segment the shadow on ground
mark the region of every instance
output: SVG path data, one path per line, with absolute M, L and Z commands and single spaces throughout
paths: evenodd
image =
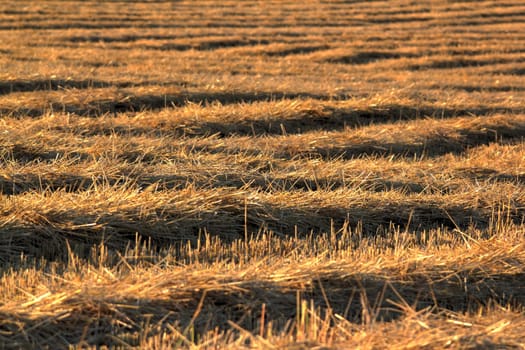
M 467 128 L 463 129 L 458 128 L 455 135 L 449 135 L 436 133 L 419 140 L 406 142 L 385 142 L 380 140 L 368 139 L 364 137 L 360 140 L 350 141 L 346 144 L 341 141 L 328 146 L 311 146 L 309 149 L 293 142 L 288 144 L 283 140 L 275 139 L 275 143 L 280 143 L 281 147 L 275 151 L 273 147 L 260 148 L 256 145 L 252 145 L 242 148 L 231 145 L 217 146 L 213 144 L 194 146 L 191 151 L 198 152 L 221 153 L 233 154 L 237 153 L 255 156 L 263 154 L 269 154 L 280 159 L 290 159 L 299 157 L 310 158 L 321 158 L 329 160 L 338 159 L 354 159 L 366 156 L 430 157 L 438 157 L 448 154 L 454 154 L 459 155 L 474 147 L 482 146 L 497 142 L 511 142 L 519 141 L 525 134 L 525 123 L 515 123 L 501 126 L 488 125 L 484 127 L 479 125 L 474 129 Z
M 83 89 L 104 88 L 111 87 L 124 88 L 149 85 L 165 85 L 188 86 L 189 82 L 138 82 L 116 81 L 107 81 L 88 79 L 84 80 L 62 79 L 36 79 L 31 80 L 16 80 L 0 81 L 0 95 L 5 95 L 16 92 L 52 91 L 68 89 Z M 27 108 L 30 110 L 37 110 L 37 108 Z
M 230 281 L 236 286 L 231 288 L 226 280 L 223 286 L 207 287 L 205 280 L 201 281 L 202 288 L 195 288 L 199 283 L 188 283 L 193 289 L 171 288 L 173 295 L 162 300 L 138 297 L 125 299 L 115 299 L 105 296 L 92 297 L 82 294 L 74 294 L 61 300 L 61 308 L 70 312 L 35 317 L 27 314 L 0 312 L 0 341 L 10 348 L 35 347 L 64 347 L 80 343 L 84 346 L 117 346 L 123 343 L 138 346 L 141 338 L 172 333 L 174 327 L 201 335 L 216 328 L 221 331 L 229 330 L 239 334 L 227 321 L 231 321 L 249 332 L 257 335 L 261 329 L 261 310 L 266 306 L 265 320 L 272 320 L 273 334 L 295 333 L 299 319 L 307 319 L 311 322 L 316 322 L 311 310 L 299 311 L 301 307 L 297 303 L 297 295 L 316 309 L 321 310 L 319 315 L 323 320 L 328 315 L 338 314 L 355 326 L 365 324 L 394 321 L 404 315 L 399 307 L 390 302 L 409 305 L 417 310 L 434 308 L 438 311 L 446 310 L 452 312 L 475 312 L 480 308 L 494 303 L 519 307 L 525 304 L 525 274 L 488 274 L 482 271 L 461 271 L 457 274 L 437 271 L 425 275 L 411 270 L 402 278 L 381 275 L 365 274 L 332 273 L 300 280 L 307 285 L 286 288 L 277 283 L 266 281 Z M 165 287 L 178 282 L 166 279 Z M 304 318 L 302 312 L 309 313 Z M 203 301 L 201 309 L 198 302 Z
M 436 60 L 426 63 L 420 63 L 411 65 L 407 68 L 414 71 L 433 69 L 452 69 L 468 67 L 476 67 L 489 66 L 499 64 L 508 64 L 512 63 L 516 64 L 520 63 L 525 62 L 525 58 L 479 58 L 460 57 L 453 59 Z
M 319 147 L 310 152 L 312 156 L 319 155 L 324 158 L 329 159 L 339 158 L 346 159 L 352 159 L 366 155 L 395 156 L 437 157 L 449 154 L 454 154 L 459 155 L 471 148 L 505 140 L 511 142 L 514 140 L 518 140 L 525 135 L 525 123 L 511 126 L 500 126 L 490 130 L 486 129 L 470 130 L 471 129 L 457 130 L 458 136 L 451 137 L 446 135 L 433 135 L 419 142 L 411 143 L 387 142 L 368 141 L 364 140 L 360 143 L 347 146 L 323 147 Z
M 399 202 L 376 196 L 370 196 L 366 199 L 351 198 L 345 203 L 318 205 L 313 197 L 306 195 L 301 202 L 287 205 L 273 203 L 273 197 L 247 201 L 236 189 L 223 189 L 224 194 L 218 195 L 210 205 L 206 189 L 189 204 L 184 191 L 173 190 L 170 203 L 146 203 L 126 206 L 110 202 L 100 210 L 96 208 L 103 204 L 93 203 L 94 208 L 81 206 L 77 209 L 62 205 L 51 206 L 34 213 L 33 209 L 7 210 L 2 214 L 0 240 L 0 251 L 7 252 L 0 258 L 4 260 L 17 259 L 22 252 L 26 256 L 67 261 L 69 253 L 64 242 L 68 241 L 80 257 L 88 257 L 93 246 L 103 242 L 110 249 L 122 251 L 138 234 L 159 248 L 190 241 L 195 243 L 204 231 L 227 242 L 242 239 L 246 231 L 251 232 L 271 231 L 282 237 L 297 234 L 304 235 L 325 233 L 343 227 L 349 223 L 360 226 L 361 235 L 372 237 L 385 235 L 393 226 L 417 234 L 443 228 L 467 230 L 473 225 L 479 229 L 488 228 L 495 207 L 481 202 L 475 207 L 447 202 L 446 198 L 433 198 Z M 509 212 L 509 219 L 518 224 L 523 220 L 525 203 L 513 202 Z M 81 191 L 77 199 L 85 198 Z M 90 182 L 81 179 L 80 184 Z
M 291 91 L 250 91 L 246 92 L 228 91 L 220 92 L 190 91 L 186 88 L 196 89 L 191 83 L 183 81 L 158 82 L 154 81 L 138 82 L 89 80 L 44 79 L 40 80 L 30 80 L 0 81 L 0 95 L 18 92 L 45 91 L 67 89 L 84 89 L 113 87 L 124 88 L 149 85 L 170 86 L 178 87 L 179 92 L 156 95 L 151 94 L 137 95 L 127 95 L 119 100 L 105 99 L 95 100 L 82 104 L 51 100 L 33 106 L 27 105 L 14 108 L 0 107 L 0 114 L 10 116 L 20 117 L 24 116 L 39 117 L 51 111 L 69 113 L 87 117 L 94 117 L 109 114 L 150 111 L 183 106 L 189 103 L 201 104 L 218 103 L 225 105 L 243 103 L 263 102 L 290 99 L 341 100 L 348 99 L 349 95 L 336 95 Z M 363 108 L 348 108 L 326 107 L 322 111 L 300 112 L 301 114 L 284 118 L 271 116 L 248 120 L 238 120 L 230 122 L 206 122 L 195 126 L 199 134 L 212 132 L 226 136 L 231 135 L 246 135 L 281 134 L 284 130 L 288 133 L 297 133 L 315 130 L 334 130 L 377 123 L 384 123 L 399 120 L 409 120 L 426 117 L 449 118 L 465 115 L 485 116 L 497 113 L 516 112 L 516 110 L 503 105 L 487 106 L 482 105 L 470 108 L 454 108 L 422 104 L 418 106 L 394 104 L 377 107 Z M 495 87 L 499 91 L 510 91 L 518 89 L 511 86 Z M 476 87 L 461 86 L 457 88 L 475 91 Z

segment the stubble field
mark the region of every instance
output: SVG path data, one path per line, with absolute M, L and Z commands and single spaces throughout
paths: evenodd
M 0 8 L 0 348 L 130 347 L 160 349 L 175 348 L 430 348 L 525 348 L 525 4 L 518 0 L 486 1 L 250 1 L 1 1 Z

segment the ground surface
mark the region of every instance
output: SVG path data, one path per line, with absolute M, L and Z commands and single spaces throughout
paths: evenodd
M 525 184 L 525 6 L 521 0 L 486 1 L 305 1 L 1 1 L 0 11 L 0 348 L 49 348 L 113 346 L 149 348 L 422 348 L 525 348 Z

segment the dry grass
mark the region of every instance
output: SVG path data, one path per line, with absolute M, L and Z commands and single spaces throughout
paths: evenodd
M 519 0 L 442 2 L 382 1 L 183 1 L 85 2 L 53 1 L 0 2 L 0 267 L 0 348 L 292 348 L 458 348 L 525 348 L 525 186 L 525 59 L 525 7 Z

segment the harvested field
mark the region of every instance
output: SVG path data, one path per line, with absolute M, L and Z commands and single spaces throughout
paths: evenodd
M 0 219 L 0 348 L 222 348 L 335 349 L 426 348 L 430 349 L 525 348 L 525 4 L 520 0 L 487 1 L 346 1 L 340 0 L 276 1 L 88 1 L 0 1 Z

